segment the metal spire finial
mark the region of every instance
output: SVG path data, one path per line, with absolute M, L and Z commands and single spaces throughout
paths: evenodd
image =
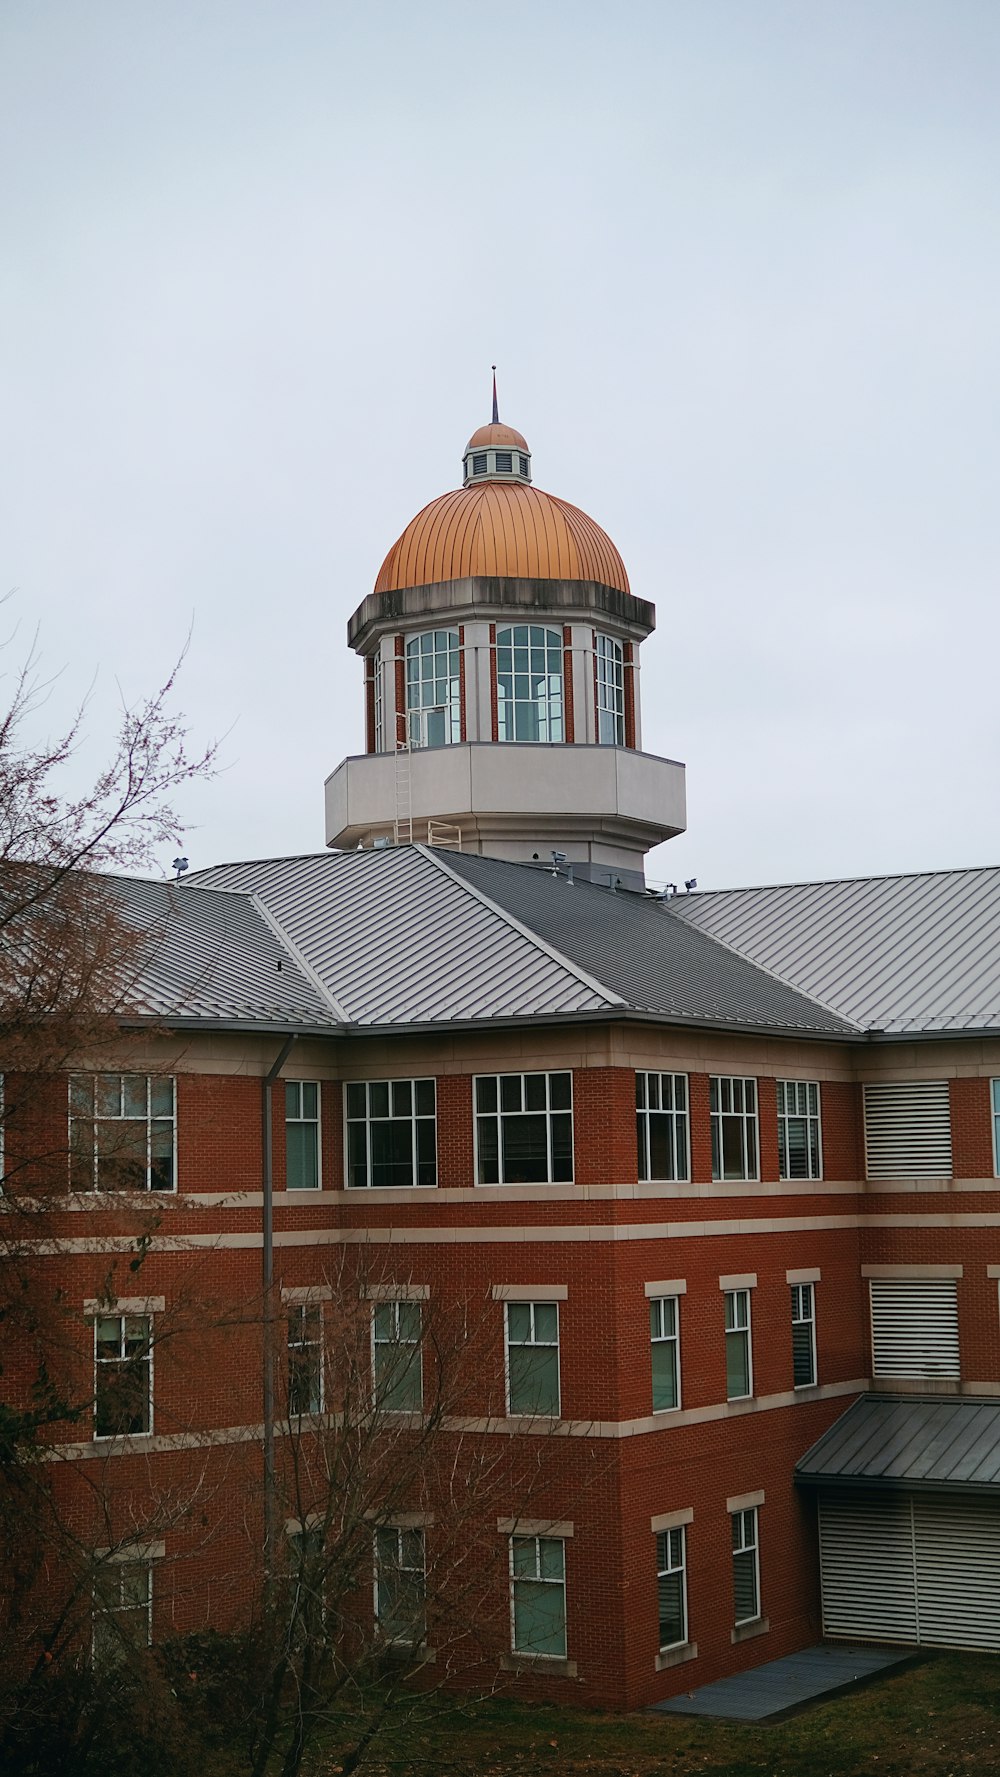
M 496 364 L 491 366 L 493 373 L 493 390 L 492 413 L 492 421 L 495 425 L 499 423 L 498 406 L 496 379 Z

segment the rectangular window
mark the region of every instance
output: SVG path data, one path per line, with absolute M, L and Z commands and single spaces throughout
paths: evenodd
M 318 1189 L 320 1185 L 320 1091 L 318 1081 L 285 1081 L 286 1189 Z
M 688 1090 L 687 1076 L 683 1074 L 636 1072 L 638 1175 L 640 1180 L 674 1181 L 689 1179 Z
M 385 1081 L 353 1082 L 346 1084 L 347 1182 L 350 1188 L 436 1186 L 436 1142 L 435 1081 L 431 1079 Z
M 795 1388 L 813 1386 L 817 1379 L 814 1285 L 810 1282 L 790 1286 L 791 1302 L 793 1369 L 793 1383 Z
M 506 1302 L 507 1381 L 507 1413 L 514 1415 L 534 1415 L 558 1418 L 560 1411 L 559 1344 L 559 1319 L 558 1302 Z
M 426 1574 L 424 1532 L 422 1528 L 401 1528 L 383 1525 L 375 1532 L 375 1617 L 380 1632 L 387 1640 L 408 1645 L 418 1645 L 423 1642 L 426 1632 L 425 1607 Z
M 596 679 L 598 744 L 625 746 L 625 712 L 623 651 L 621 643 L 603 634 L 597 634 L 596 639 Z
M 171 1191 L 176 1188 L 175 1155 L 175 1083 L 173 1079 L 129 1074 L 83 1074 L 71 1076 L 69 1084 L 71 1180 L 73 1190 L 140 1190 Z
M 680 1403 L 678 1297 L 651 1298 L 649 1303 L 652 1363 L 652 1396 L 654 1413 L 677 1408 Z
M 822 1175 L 822 1159 L 820 1113 L 820 1090 L 817 1082 L 776 1081 L 778 1118 L 779 1173 L 782 1180 L 819 1179 Z
M 873 1367 L 873 1377 L 960 1378 L 960 1359 L 957 1286 L 955 1279 L 890 1279 L 870 1279 Z
M 863 1085 L 866 1159 L 866 1176 L 869 1180 L 952 1176 L 952 1155 L 949 1082 L 912 1081 Z
M 512 1645 L 515 1652 L 565 1659 L 567 1646 L 564 1539 L 555 1537 L 514 1535 L 510 1540 L 510 1564 L 512 1599 Z
M 318 1304 L 297 1304 L 288 1309 L 287 1329 L 288 1373 L 288 1414 L 290 1418 L 322 1412 L 323 1406 L 323 1365 L 322 1310 Z
M 743 1288 L 725 1292 L 725 1332 L 727 1399 L 732 1400 L 746 1398 L 752 1395 L 752 1364 L 750 1290 Z
M 477 1158 L 477 1176 L 479 1184 L 526 1184 L 573 1181 L 572 1075 L 568 1072 L 480 1076 L 475 1079 Z
M 994 1176 L 1000 1176 L 1000 1080 L 995 1079 L 991 1081 L 991 1091 L 993 1135 Z
M 710 1101 L 713 1180 L 756 1180 L 758 1173 L 757 1085 L 754 1078 L 711 1077 L 710 1082 Z
M 152 1430 L 152 1367 L 151 1318 L 145 1315 L 101 1314 L 94 1321 L 95 1361 L 95 1387 L 94 1438 L 107 1438 L 148 1433 Z
M 152 1644 L 152 1565 L 147 1561 L 113 1561 L 103 1561 L 95 1576 L 94 1585 L 92 1637 L 92 1662 L 97 1669 L 106 1669 L 121 1664 L 131 1651 Z
M 380 649 L 372 663 L 374 732 L 374 749 L 377 754 L 387 750 L 385 745 L 384 726 L 383 666 Z
M 327 1561 L 322 1523 L 307 1523 L 305 1527 L 290 1531 L 288 1537 L 288 1580 L 292 1593 L 289 1606 L 287 1631 L 291 1645 L 301 1650 L 323 1636 L 326 1612 L 325 1588 Z
M 393 1300 L 376 1303 L 373 1310 L 374 1378 L 376 1405 L 384 1411 L 399 1412 L 421 1412 L 423 1404 L 422 1371 L 422 1315 L 420 1303 Z
M 656 1535 L 660 1651 L 687 1642 L 686 1553 L 685 1527 L 681 1526 Z
M 754 1620 L 760 1616 L 758 1526 L 756 1506 L 731 1514 L 734 1593 L 734 1617 L 735 1625 Z

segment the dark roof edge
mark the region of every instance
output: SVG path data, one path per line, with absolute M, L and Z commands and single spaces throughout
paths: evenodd
M 485 1017 L 363 1024 L 348 1022 L 317 1025 L 295 1020 L 232 1018 L 175 1014 L 132 1014 L 121 1018 L 122 1027 L 165 1027 L 171 1029 L 230 1030 L 236 1032 L 276 1033 L 327 1036 L 407 1037 L 411 1035 L 514 1028 L 629 1023 L 802 1041 L 850 1043 L 862 1040 L 864 1032 L 826 1031 L 808 1027 L 741 1023 L 734 1020 L 707 1020 L 703 1018 L 610 1006 L 605 1008 L 535 1014 L 490 1015 Z
M 795 1484 L 805 1487 L 821 1487 L 845 1491 L 873 1490 L 883 1493 L 909 1494 L 915 1492 L 965 1494 L 975 1494 L 996 1498 L 1000 1493 L 1000 1481 L 991 1482 L 915 1479 L 887 1476 L 829 1474 L 803 1470 L 797 1466 L 794 1472 Z

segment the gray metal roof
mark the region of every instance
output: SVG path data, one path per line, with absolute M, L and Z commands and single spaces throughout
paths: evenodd
M 856 1401 L 797 1463 L 796 1479 L 803 1484 L 845 1487 L 891 1487 L 915 1490 L 930 1488 L 974 1492 L 1000 1488 L 1000 1400 L 904 1398 L 871 1395 Z
M 669 905 L 674 914 L 866 1030 L 898 1033 L 1000 1030 L 1000 867 L 722 891 L 681 896 Z

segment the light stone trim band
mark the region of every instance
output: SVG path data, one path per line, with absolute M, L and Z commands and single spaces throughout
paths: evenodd
M 762 1488 L 754 1491 L 728 1498 L 726 1502 L 726 1509 L 729 1514 L 758 1507 L 765 1503 L 765 1492 Z
M 520 1518 L 497 1518 L 497 1530 L 499 1534 L 510 1535 L 538 1536 L 570 1539 L 575 1535 L 574 1524 L 570 1521 L 555 1521 Z
M 692 1522 L 694 1518 L 694 1508 L 685 1508 L 651 1517 L 651 1531 L 655 1534 L 684 1526 Z
M 83 1305 L 84 1317 L 95 1318 L 102 1315 L 124 1314 L 128 1315 L 145 1316 L 165 1313 L 166 1306 L 165 1296 L 148 1296 L 150 1297 L 116 1298 L 108 1300 L 86 1298 Z
M 365 1286 L 362 1292 L 365 1300 L 373 1302 L 396 1301 L 418 1302 L 429 1300 L 431 1291 L 429 1284 L 380 1282 Z
M 333 1300 L 333 1285 L 315 1284 L 317 1285 L 281 1287 L 281 1299 L 284 1304 L 306 1304 Z
M 433 1527 L 436 1522 L 435 1513 L 414 1511 L 392 1511 L 389 1515 L 373 1508 L 365 1510 L 363 1515 L 366 1521 L 388 1528 L 409 1529 Z
M 649 1299 L 671 1296 L 680 1296 L 687 1293 L 687 1282 L 683 1279 L 677 1279 L 659 1282 L 647 1282 L 644 1286 L 645 1297 Z
M 513 1301 L 530 1302 L 563 1301 L 568 1300 L 568 1286 L 564 1284 L 541 1283 L 537 1284 L 495 1284 L 491 1285 L 491 1296 L 494 1301 Z
M 758 1278 L 756 1271 L 748 1273 L 725 1275 L 719 1277 L 719 1287 L 721 1291 L 731 1291 L 741 1289 L 748 1289 L 757 1288 Z
M 861 1278 L 872 1279 L 961 1279 L 964 1274 L 963 1265 L 908 1263 L 894 1263 L 890 1264 L 861 1264 Z
M 817 1267 L 808 1267 L 804 1268 L 786 1270 L 786 1282 L 790 1285 L 799 1285 L 821 1281 L 821 1269 Z
M 94 1548 L 93 1553 L 95 1559 L 109 1563 L 126 1563 L 164 1559 L 166 1554 L 165 1540 L 157 1539 L 152 1541 L 127 1543 L 113 1547 Z

